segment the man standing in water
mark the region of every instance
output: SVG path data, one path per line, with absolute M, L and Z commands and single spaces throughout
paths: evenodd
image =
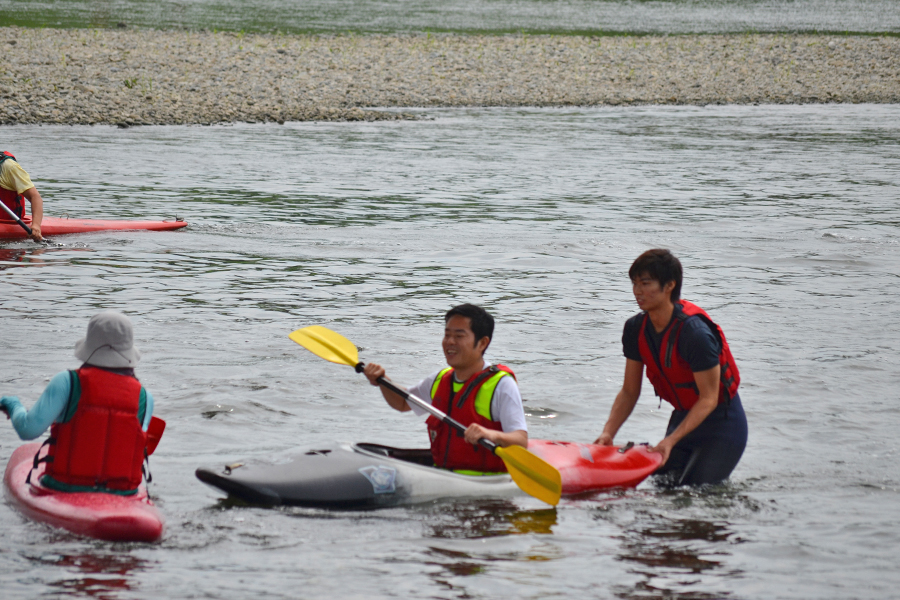
M 32 230 L 31 238 L 35 241 L 42 241 L 41 226 L 43 215 L 43 202 L 41 197 L 26 171 L 19 164 L 11 153 L 2 150 L 0 154 L 0 201 L 21 219 L 25 217 L 25 207 L 24 200 L 28 200 L 31 205 L 32 220 L 30 226 Z M 8 215 L 0 209 L 0 220 L 8 219 Z
M 740 379 L 736 365 L 723 332 L 700 307 L 680 299 L 682 267 L 678 259 L 667 250 L 653 248 L 636 259 L 629 270 L 634 295 L 641 312 L 626 322 L 622 339 L 626 363 L 624 383 L 615 400 L 602 433 L 594 443 L 611 445 L 618 430 L 630 415 L 640 394 L 644 367 L 657 395 L 674 406 L 664 439 L 650 450 L 662 454 L 662 465 L 656 474 L 666 474 L 674 485 L 717 483 L 727 479 L 741 457 L 747 441 L 747 422 L 737 391 Z
M 467 427 L 464 436 L 432 415 L 426 421 L 431 443 L 432 455 L 436 466 L 468 474 L 491 474 L 507 471 L 503 461 L 478 443 L 479 439 L 485 438 L 501 447 L 516 445 L 527 447 L 528 437 L 521 397 L 512 370 L 502 365 L 491 366 L 483 357 L 491 341 L 494 328 L 494 318 L 482 308 L 471 304 L 464 304 L 450 309 L 445 316 L 445 329 L 442 346 L 448 367 L 427 377 L 407 391 L 431 404 Z M 419 416 L 427 413 L 416 405 L 411 406 L 400 396 L 381 386 L 381 391 L 389 406 L 401 412 L 413 411 Z M 366 365 L 364 373 L 372 385 L 378 386 L 377 379 L 385 375 L 384 367 L 371 362 Z

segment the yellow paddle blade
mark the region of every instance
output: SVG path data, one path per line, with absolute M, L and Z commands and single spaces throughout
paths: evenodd
M 296 330 L 289 335 L 290 339 L 320 357 L 331 362 L 355 367 L 358 362 L 358 351 L 354 344 L 341 335 L 322 326 L 315 325 Z
M 526 493 L 551 505 L 557 505 L 561 496 L 561 475 L 557 469 L 522 446 L 514 445 L 506 447 L 497 447 L 495 452 L 504 462 L 514 482 Z

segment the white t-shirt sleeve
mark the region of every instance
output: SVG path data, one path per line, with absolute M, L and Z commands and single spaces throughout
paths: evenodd
M 499 381 L 494 393 L 492 405 L 492 419 L 500 422 L 504 433 L 521 430 L 527 432 L 527 427 L 521 395 L 513 376 L 505 376 Z
M 431 405 L 431 389 L 434 382 L 440 371 L 436 371 L 415 385 L 407 389 L 410 394 L 414 395 L 425 402 Z M 430 415 L 427 411 L 421 408 L 416 404 L 412 402 L 407 402 L 415 415 L 420 416 Z

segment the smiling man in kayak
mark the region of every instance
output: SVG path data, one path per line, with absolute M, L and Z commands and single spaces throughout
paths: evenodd
M 635 298 L 642 312 L 626 321 L 622 340 L 626 363 L 624 383 L 615 400 L 602 433 L 594 443 L 610 445 L 619 429 L 630 415 L 640 394 L 644 367 L 657 395 L 674 406 L 664 439 L 650 450 L 662 454 L 663 465 L 656 474 L 666 475 L 671 483 L 678 485 L 717 483 L 726 480 L 741 458 L 747 439 L 747 422 L 738 393 L 739 373 L 723 332 L 700 307 L 680 299 L 682 268 L 678 259 L 667 250 L 653 248 L 635 259 L 629 271 Z
M 521 396 L 512 371 L 503 365 L 492 366 L 483 358 L 493 336 L 494 318 L 482 308 L 468 303 L 450 309 L 445 316 L 445 329 L 442 346 L 448 367 L 429 376 L 407 391 L 432 404 L 467 427 L 464 436 L 433 416 L 429 416 L 427 424 L 435 466 L 469 474 L 497 473 L 507 471 L 501 459 L 478 444 L 478 439 L 485 438 L 502 447 L 517 445 L 527 447 L 528 437 Z M 417 406 L 409 404 L 400 396 L 381 386 L 381 391 L 389 406 L 401 412 L 413 411 L 418 415 L 428 414 Z M 386 373 L 382 366 L 369 362 L 363 372 L 372 384 L 378 386 L 377 380 Z
M 41 197 L 26 171 L 22 168 L 11 153 L 2 150 L 0 154 L 0 201 L 21 219 L 25 217 L 25 200 L 31 203 L 32 220 L 30 226 L 32 230 L 31 238 L 35 241 L 42 241 L 41 226 L 43 218 L 43 202 Z M 8 220 L 8 216 L 4 211 L 0 210 L 0 220 Z
M 33 408 L 26 411 L 16 396 L 0 397 L 0 408 L 8 414 L 21 440 L 37 439 L 49 426 L 52 435 L 43 445 L 49 446 L 46 456 L 37 461 L 49 463 L 40 483 L 49 488 L 65 492 L 98 491 L 124 495 L 135 494 L 140 484 L 147 440 L 146 433 L 154 407 L 153 397 L 137 380 L 133 371 L 141 356 L 133 344 L 133 329 L 127 317 L 114 311 L 96 314 L 89 322 L 86 337 L 75 345 L 75 357 L 84 362 L 78 370 L 56 373 Z

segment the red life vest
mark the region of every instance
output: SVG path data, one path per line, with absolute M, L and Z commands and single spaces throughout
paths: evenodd
M 142 464 L 145 457 L 146 435 L 142 430 L 138 417 L 141 392 L 141 385 L 136 378 L 89 366 L 84 366 L 76 372 L 81 391 L 77 406 L 70 420 L 52 425 L 46 472 L 54 481 L 65 485 L 89 487 L 121 491 L 136 490 L 142 481 Z
M 25 217 L 25 204 L 24 197 L 16 192 L 16 190 L 10 190 L 0 186 L 0 201 L 13 211 L 19 218 Z M 16 161 L 15 157 L 7 151 L 2 151 L 0 154 L 0 166 L 7 160 L 11 160 Z M 0 220 L 10 220 L 8 215 L 0 209 Z
M 458 394 L 453 393 L 453 368 L 446 369 L 439 374 L 432 388 L 432 405 L 466 426 L 475 423 L 492 430 L 502 431 L 501 423 L 490 419 L 490 409 L 494 390 L 499 379 L 508 375 L 515 377 L 513 371 L 504 365 L 495 365 L 487 368 L 475 374 L 466 381 Z M 483 446 L 470 444 L 465 440 L 464 435 L 435 417 L 431 415 L 426 422 L 431 442 L 431 448 L 434 464 L 438 467 L 454 470 L 466 470 L 489 473 L 499 473 L 507 470 L 502 460 Z M 485 386 L 489 382 L 493 383 L 490 387 L 490 397 L 487 397 L 487 390 L 479 396 Z
M 719 361 L 720 369 L 719 404 L 728 401 L 736 394 L 740 381 L 740 376 L 733 356 L 722 330 L 703 309 L 687 301 L 681 300 L 675 302 L 675 309 L 673 321 L 664 333 L 660 342 L 660 351 L 659 356 L 651 350 L 646 334 L 649 316 L 645 313 L 639 330 L 638 339 L 639 350 L 648 378 L 653 385 L 657 396 L 671 403 L 677 410 L 688 410 L 699 400 L 699 391 L 689 364 L 677 353 L 677 345 L 684 322 L 689 316 L 699 316 L 713 332 L 720 343 Z

